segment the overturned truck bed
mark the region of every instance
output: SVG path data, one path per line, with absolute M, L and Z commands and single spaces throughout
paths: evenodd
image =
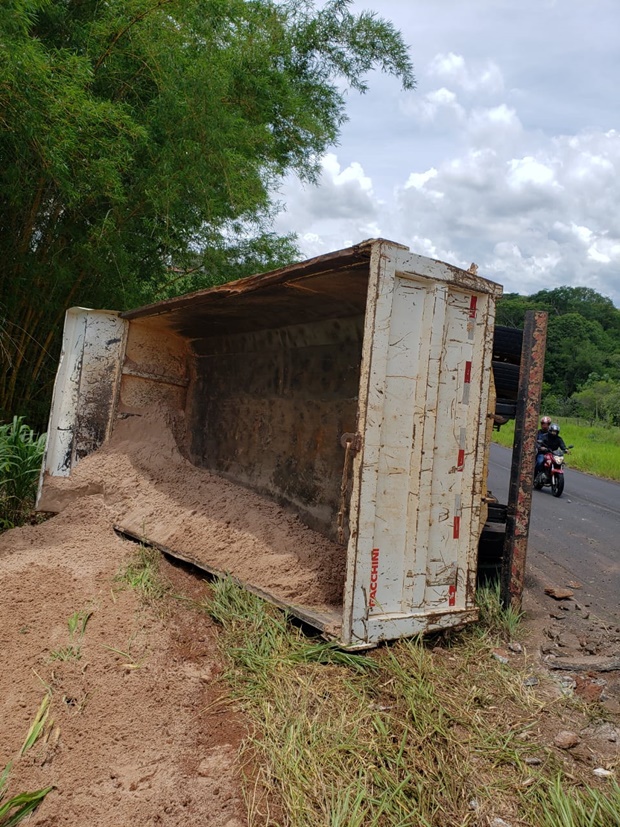
M 486 469 L 495 402 L 491 369 L 495 304 L 502 287 L 467 271 L 413 254 L 400 244 L 379 239 L 275 271 L 119 314 L 75 308 L 67 313 L 64 346 L 56 383 L 39 502 L 41 510 L 60 510 L 69 494 L 103 492 L 119 529 L 214 573 L 227 573 L 349 647 L 364 647 L 384 640 L 462 624 L 477 617 L 474 600 L 478 540 L 486 518 Z

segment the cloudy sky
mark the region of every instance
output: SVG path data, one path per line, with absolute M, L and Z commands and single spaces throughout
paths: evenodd
M 503 284 L 505 290 L 526 294 L 561 285 L 588 286 L 620 303 L 620 2 L 616 0 L 421 0 L 370 0 L 353 4 L 355 10 L 371 8 L 398 25 L 411 49 L 417 82 L 414 92 L 403 92 L 395 79 L 373 74 L 367 95 L 348 94 L 348 120 L 338 145 L 323 158 L 320 186 L 310 187 L 288 179 L 281 191 L 286 209 L 277 220 L 277 230 L 298 232 L 303 253 L 308 257 L 348 246 L 370 237 L 385 237 L 407 245 L 415 252 L 462 266 L 478 263 L 480 274 Z

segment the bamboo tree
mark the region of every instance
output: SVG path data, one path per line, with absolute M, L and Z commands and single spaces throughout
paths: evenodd
M 120 0 L 57 3 L 46 0 L 5 0 L 0 7 L 0 303 L 5 308 L 3 347 L 7 349 L 0 372 L 0 417 L 23 412 L 36 427 L 44 424 L 64 311 L 71 304 L 125 309 L 177 290 L 192 289 L 231 277 L 234 268 L 235 276 L 288 262 L 296 252 L 293 238 L 277 238 L 269 230 L 277 184 L 291 170 L 312 181 L 322 152 L 335 141 L 346 114 L 341 80 L 363 92 L 369 70 L 377 68 L 397 76 L 406 88 L 414 85 L 407 49 L 395 27 L 370 13 L 351 14 L 349 0 L 329 0 L 318 10 L 311 0 Z

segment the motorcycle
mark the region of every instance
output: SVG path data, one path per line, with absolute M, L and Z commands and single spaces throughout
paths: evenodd
M 536 475 L 534 481 L 534 489 L 539 490 L 546 486 L 550 486 L 553 497 L 560 497 L 564 489 L 564 453 L 559 448 L 554 451 L 548 451 L 544 454 L 544 458 L 542 468 Z M 574 446 L 571 445 L 567 447 L 567 451 Z

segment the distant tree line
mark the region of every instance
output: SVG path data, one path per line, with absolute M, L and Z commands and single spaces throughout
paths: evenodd
M 590 288 L 565 286 L 550 290 L 542 290 L 528 297 L 507 292 L 498 303 L 496 324 L 522 328 L 526 310 L 545 310 L 549 314 L 543 390 L 543 408 L 546 413 L 557 416 L 581 416 L 592 422 L 606 422 L 613 425 L 620 425 L 620 313 L 611 300 Z

